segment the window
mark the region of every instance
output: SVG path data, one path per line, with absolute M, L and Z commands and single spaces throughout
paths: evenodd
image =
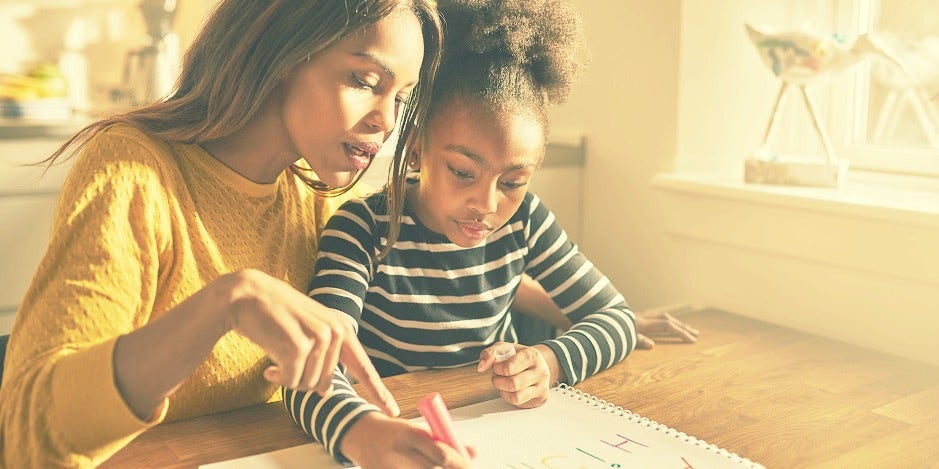
M 831 88 L 830 117 L 832 135 L 838 156 L 849 159 L 852 168 L 898 173 L 939 177 L 939 3 L 934 0 L 837 0 L 835 29 L 850 38 L 869 32 L 908 69 L 907 73 L 881 59 L 865 60 L 849 71 L 847 77 L 839 77 L 839 86 Z

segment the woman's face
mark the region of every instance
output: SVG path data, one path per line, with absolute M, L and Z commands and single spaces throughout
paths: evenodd
M 364 169 L 393 131 L 400 109 L 417 82 L 424 53 L 421 25 L 417 17 L 407 9 L 399 9 L 371 26 L 350 35 L 312 56 L 308 62 L 301 64 L 286 82 L 282 118 L 289 138 L 296 151 L 316 173 L 320 180 L 334 187 L 349 185 L 357 172 Z
M 495 230 L 503 226 L 517 211 L 527 191 L 529 180 L 542 160 L 544 152 L 544 128 L 531 113 L 508 111 L 492 113 L 472 101 L 454 98 L 453 102 L 438 109 L 428 124 L 428 133 L 420 156 L 420 185 L 409 187 L 407 197 L 421 222 L 430 229 L 444 235 L 453 243 L 463 247 L 476 246 Z

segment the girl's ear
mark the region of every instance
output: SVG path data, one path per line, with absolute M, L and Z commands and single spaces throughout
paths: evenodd
M 416 171 L 420 170 L 420 155 L 419 151 L 415 149 L 411 151 L 407 158 L 407 165 L 409 171 Z

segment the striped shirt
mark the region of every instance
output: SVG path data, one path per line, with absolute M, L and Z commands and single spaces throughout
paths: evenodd
M 387 234 L 388 218 L 383 191 L 362 200 L 349 200 L 330 218 L 323 232 L 309 295 L 326 306 L 344 312 L 356 323 L 359 338 L 382 377 L 423 369 L 459 367 L 478 362 L 480 351 L 498 341 L 518 342 L 509 309 L 524 272 L 539 282 L 574 325 L 560 337 L 542 342 L 556 354 L 567 384 L 574 384 L 623 360 L 634 347 L 636 336 L 634 316 L 623 297 L 567 237 L 553 215 L 534 194 L 528 193 L 515 215 L 479 245 L 464 249 L 421 224 L 411 207 L 405 205 L 399 239 L 385 258 L 375 261 Z M 337 446 L 346 429 L 362 415 L 378 409 L 357 396 L 340 369 L 334 373 L 334 392 L 325 400 L 315 393 L 284 389 L 284 403 L 296 422 L 338 459 L 343 460 Z

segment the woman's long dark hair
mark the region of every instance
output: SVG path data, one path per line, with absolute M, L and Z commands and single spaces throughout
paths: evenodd
M 90 124 L 71 137 L 50 156 L 36 164 L 49 166 L 66 161 L 81 150 L 94 135 L 115 124 L 125 123 L 163 140 L 181 143 L 200 143 L 226 137 L 240 130 L 254 117 L 271 94 L 296 66 L 336 41 L 356 31 L 376 23 L 398 9 L 410 9 L 421 22 L 424 41 L 424 55 L 418 83 L 403 111 L 398 141 L 390 173 L 388 204 L 392 222 L 388 234 L 388 247 L 397 237 L 403 202 L 405 148 L 412 142 L 414 130 L 424 117 L 442 46 L 442 25 L 434 3 L 429 0 L 225 0 L 220 2 L 185 55 L 180 76 L 174 92 L 169 97 Z M 362 176 L 362 172 L 346 187 L 334 188 L 294 171 L 317 193 L 328 196 L 346 193 Z

